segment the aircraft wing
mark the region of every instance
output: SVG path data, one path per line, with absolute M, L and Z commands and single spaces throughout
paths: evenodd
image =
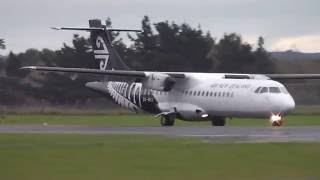
M 43 71 L 65 72 L 78 73 L 97 74 L 104 75 L 125 76 L 132 77 L 140 77 L 140 78 L 148 76 L 148 72 L 142 71 L 136 71 L 116 70 L 101 70 L 97 69 L 77 68 L 72 68 L 52 67 L 31 66 L 21 67 L 20 69 L 34 70 Z M 270 79 L 279 80 L 301 79 L 320 79 L 320 74 L 263 74 L 266 76 L 270 78 Z M 166 74 L 167 74 L 173 78 L 185 78 L 185 74 L 183 73 L 162 72 Z
M 299 79 L 320 79 L 320 74 L 266 74 L 264 75 L 270 78 L 271 79 L 278 80 L 282 80 Z
M 136 77 L 147 77 L 148 73 L 143 71 L 135 71 L 115 70 L 101 70 L 97 69 L 77 68 L 70 68 L 54 67 L 50 67 L 32 66 L 26 66 L 19 69 L 29 70 L 48 71 L 57 72 L 61 72 L 80 73 L 94 74 L 107 75 L 121 76 Z M 185 75 L 182 73 L 173 73 L 167 72 L 164 74 L 167 74 L 173 78 L 185 78 Z

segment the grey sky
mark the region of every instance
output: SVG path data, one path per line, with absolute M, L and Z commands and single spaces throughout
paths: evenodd
M 194 26 L 200 24 L 203 30 L 209 30 L 213 37 L 219 38 L 225 33 L 236 32 L 241 34 L 245 40 L 250 43 L 254 43 L 259 35 L 261 35 L 266 38 L 267 48 L 271 50 L 282 50 L 292 48 L 296 48 L 302 51 L 311 52 L 320 51 L 320 25 L 319 20 L 320 10 L 320 0 L 270 0 L 266 1 L 258 0 L 203 0 L 199 1 L 183 0 L 73 0 L 58 1 L 60 0 L 9 0 L 11 1 L 0 0 L 0 20 L 1 24 L 0 29 L 0 38 L 5 38 L 7 44 L 7 48 L 16 52 L 21 52 L 28 48 L 52 48 L 56 49 L 61 47 L 63 42 L 70 42 L 73 32 L 62 32 L 50 30 L 49 27 L 56 26 L 88 26 L 88 19 L 93 18 L 102 18 L 111 17 L 113 23 L 113 27 L 120 28 L 139 28 L 143 15 L 149 15 L 153 23 L 165 20 L 173 21 L 180 23 L 186 22 Z M 0 53 L 7 53 L 8 51 Z

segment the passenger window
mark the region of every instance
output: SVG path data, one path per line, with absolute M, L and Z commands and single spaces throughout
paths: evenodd
M 214 95 L 215 98 L 217 96 L 217 92 L 215 92 Z
M 272 93 L 281 93 L 280 88 L 278 87 L 269 87 L 269 92 Z
M 210 92 L 210 96 L 212 97 L 213 93 L 214 92 Z
M 267 87 L 263 87 L 263 89 L 262 87 L 260 93 L 268 93 L 268 88 Z
M 197 95 L 200 96 L 201 92 L 199 90 Z
M 196 93 L 198 92 L 194 91 L 193 95 L 196 96 Z
M 259 92 L 261 88 L 262 87 L 258 87 L 255 91 L 255 93 L 259 93 Z
M 228 98 L 230 94 L 228 91 L 226 95 Z

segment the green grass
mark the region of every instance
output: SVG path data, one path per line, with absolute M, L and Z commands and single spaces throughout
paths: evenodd
M 41 124 L 46 123 L 50 125 L 53 124 L 83 125 L 106 126 L 159 126 L 159 119 L 152 116 L 144 115 L 136 115 L 131 115 L 11 115 L 3 116 L 0 120 L 0 124 Z M 307 126 L 320 125 L 320 115 L 297 115 L 285 117 L 285 126 Z M 268 119 L 231 119 L 227 121 L 227 125 L 234 126 L 270 126 Z M 186 122 L 178 120 L 176 122 L 176 126 L 210 126 L 210 122 Z
M 239 180 L 262 179 L 285 179 L 289 180 L 302 179 L 320 179 L 320 155 L 320 144 L 282 144 L 278 143 L 262 144 L 211 144 L 203 143 L 198 139 L 179 139 L 156 136 L 137 136 L 83 135 L 12 135 L 0 134 L 0 179 L 7 180 L 58 180 L 86 180 L 90 179 L 99 180 L 111 179 L 115 180 L 119 179 L 123 180 L 164 179 L 192 179 L 196 180 L 215 179 L 235 179 Z

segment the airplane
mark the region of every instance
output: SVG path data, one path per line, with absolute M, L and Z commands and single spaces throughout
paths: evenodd
M 111 33 L 115 31 L 142 32 L 138 30 L 110 29 L 103 25 L 99 19 L 93 19 L 89 21 L 89 28 L 55 27 L 54 30 L 73 30 L 86 31 L 90 32 L 90 36 L 94 58 L 97 64 L 97 69 L 52 67 L 30 66 L 23 67 L 20 69 L 55 72 L 78 73 L 97 74 L 104 77 L 104 81 L 88 82 L 85 85 L 86 87 L 110 97 L 121 106 L 136 112 L 145 112 L 153 114 L 160 118 L 160 124 L 163 126 L 173 126 L 176 119 L 187 121 L 211 121 L 213 126 L 226 126 L 226 118 L 268 118 L 273 126 L 281 126 L 283 123 L 283 117 L 295 108 L 295 101 L 284 85 L 276 80 L 297 79 L 320 79 L 320 74 L 244 74 L 222 73 L 202 73 L 180 72 L 160 72 L 138 71 L 131 70 L 122 60 L 112 45 L 111 38 Z M 124 80 L 111 80 L 121 76 Z

